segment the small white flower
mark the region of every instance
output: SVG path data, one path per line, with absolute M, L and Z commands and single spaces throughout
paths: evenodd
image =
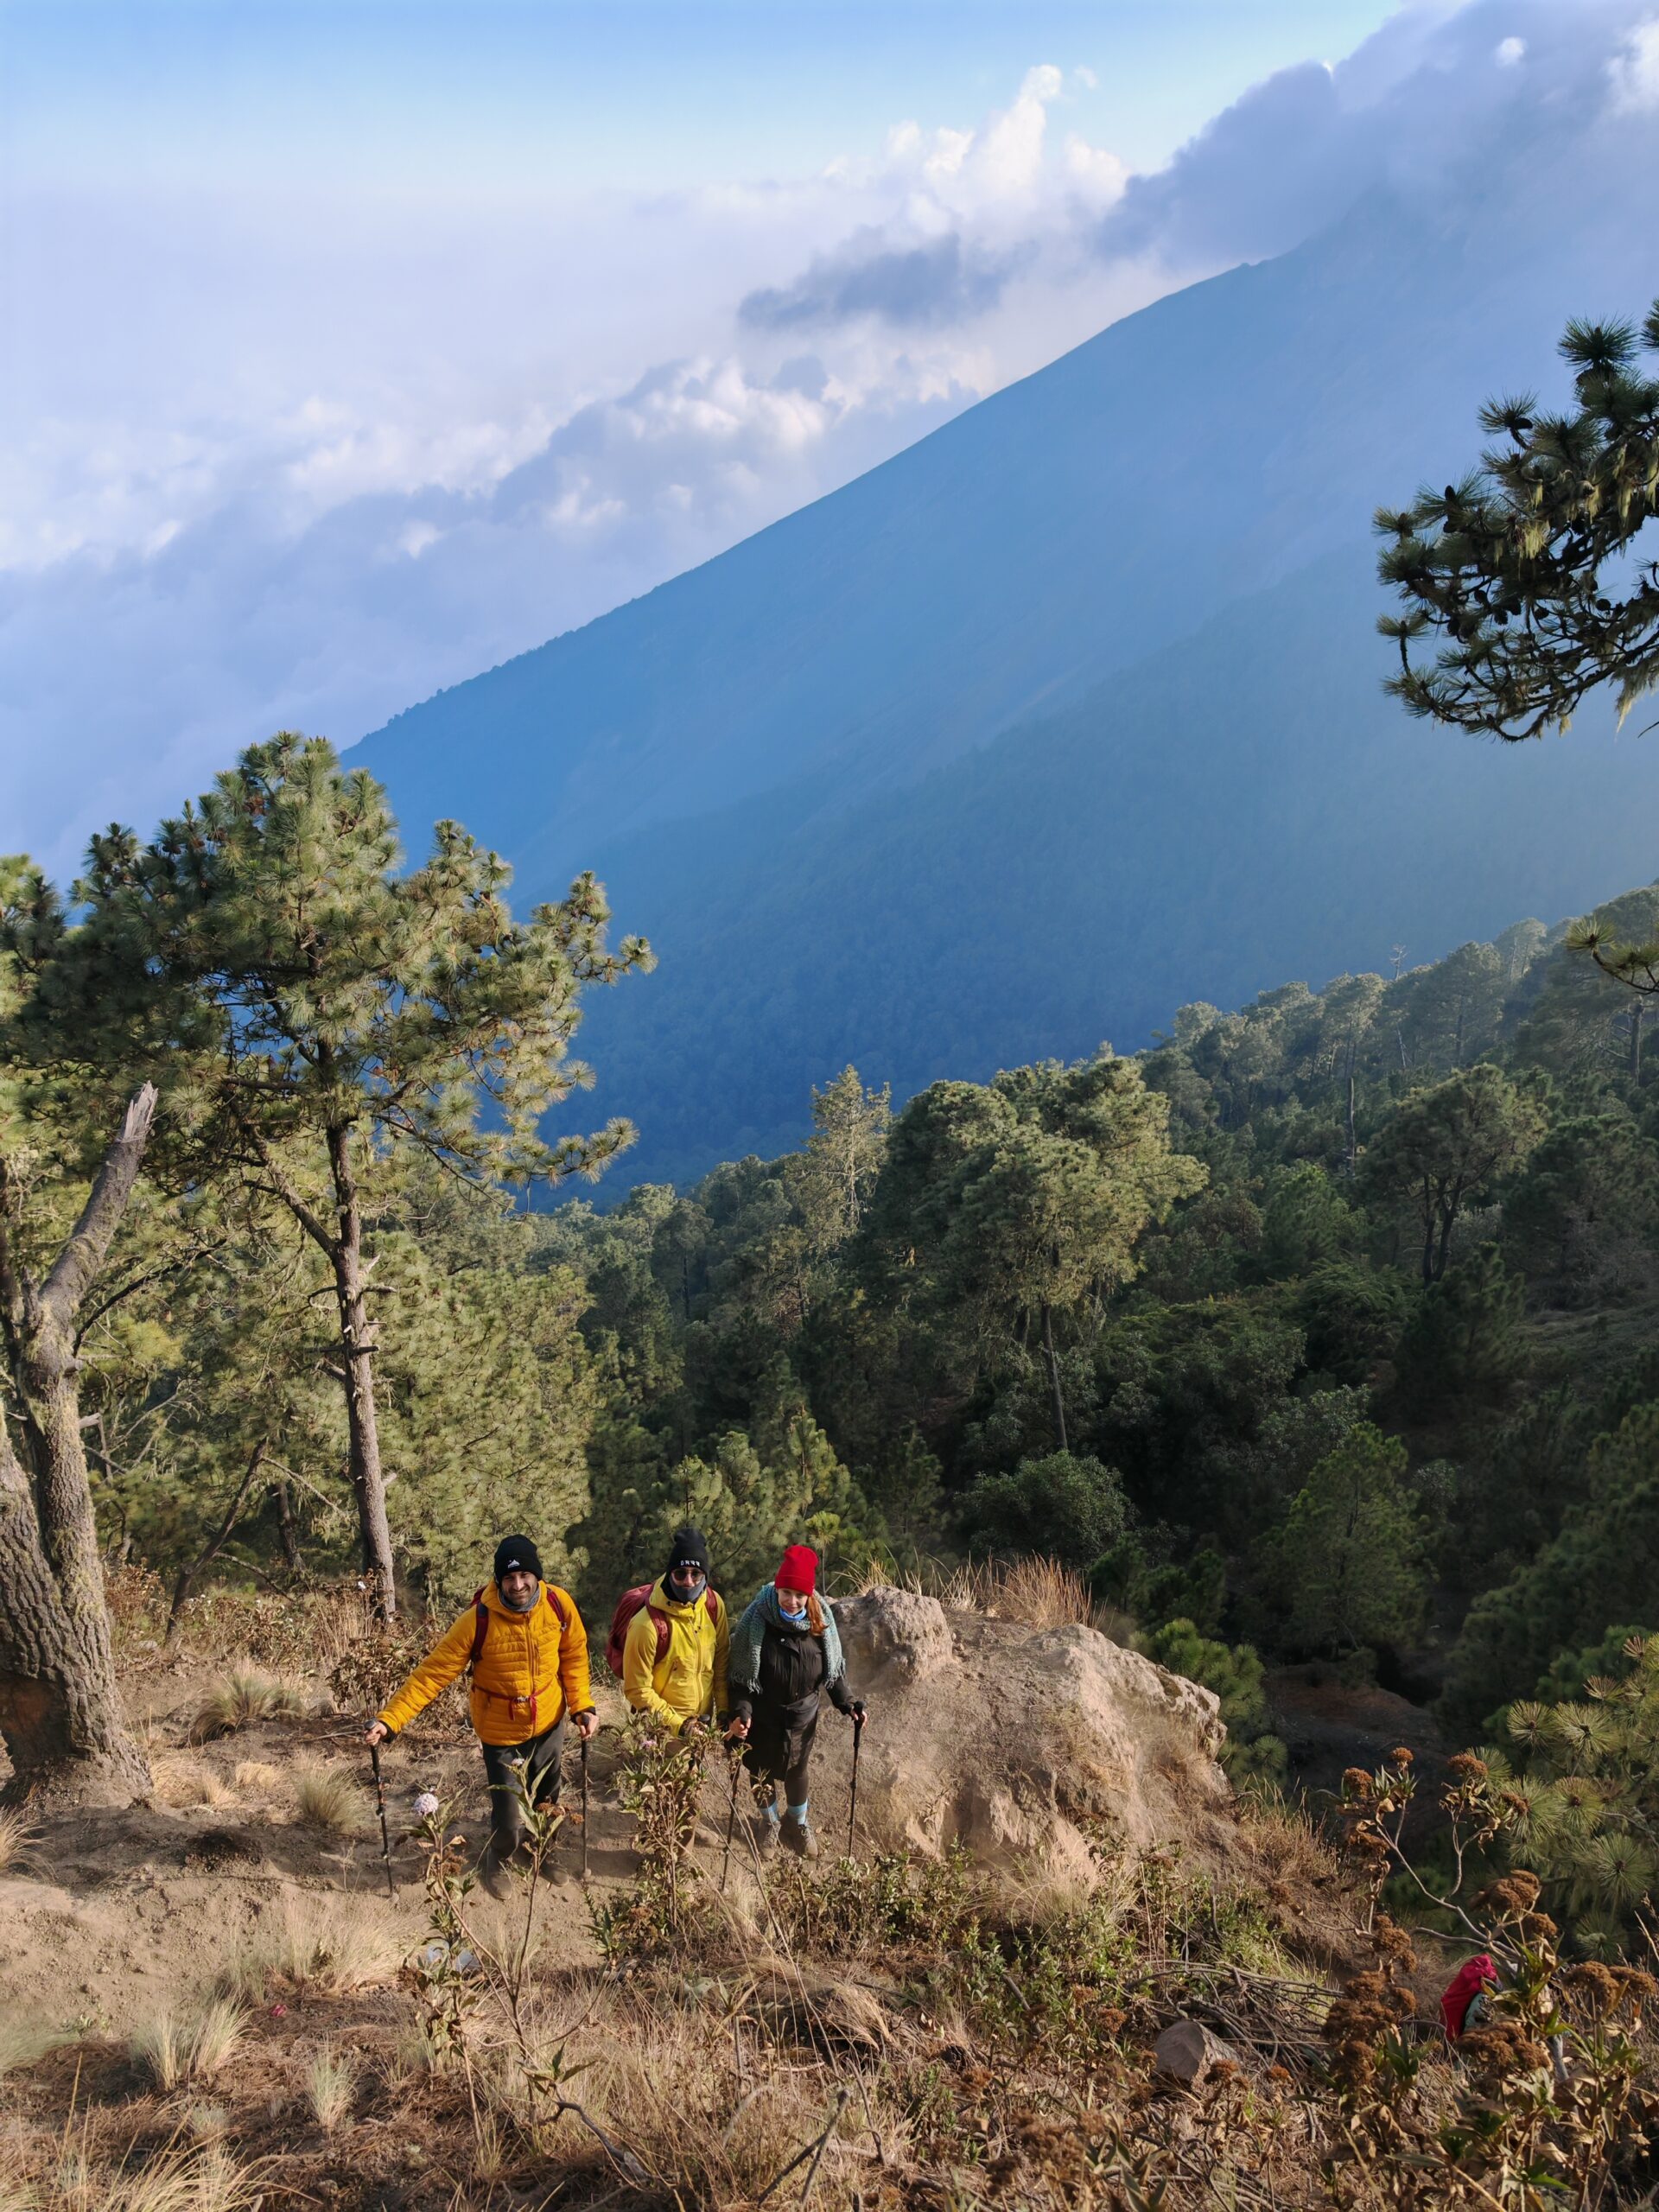
M 416 1818 L 427 1819 L 435 1815 L 439 1809 L 439 1798 L 431 1791 L 422 1791 L 415 1797 L 414 1808 Z

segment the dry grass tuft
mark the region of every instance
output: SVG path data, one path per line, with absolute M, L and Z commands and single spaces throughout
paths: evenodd
M 39 1840 L 39 1832 L 21 1809 L 0 1808 L 0 1874 L 22 1871 L 32 1865 L 34 1850 Z
M 92 2172 L 83 2156 L 71 2156 L 60 2176 L 58 2187 L 40 2200 L 40 2212 L 252 2212 L 261 2199 L 252 2177 L 217 2143 L 206 2148 L 168 2149 L 133 2170 L 124 2167 L 113 2174 Z
M 29 2067 L 73 2038 L 67 2031 L 35 2021 L 13 2017 L 0 2021 L 0 2077 L 17 2069 Z
M 1132 1643 L 1135 1624 L 1117 1609 L 1096 1605 L 1082 1574 L 1052 1558 L 1024 1556 L 1013 1560 L 973 1560 L 950 1568 L 931 1561 L 918 1571 L 894 1575 L 873 1560 L 849 1594 L 862 1595 L 883 1587 L 897 1587 L 932 1597 L 951 1610 L 976 1612 L 1042 1630 L 1077 1624 L 1092 1627 L 1124 1644 Z
M 253 1667 L 232 1667 L 212 1686 L 202 1700 L 191 1730 L 192 1739 L 200 1743 L 233 1732 L 253 1722 L 280 1716 L 303 1716 L 311 1702 L 302 1686 L 286 1677 L 268 1674 Z
M 201 1805 L 218 1809 L 235 1802 L 235 1792 L 202 1761 L 165 1751 L 151 1757 L 151 1768 L 154 1792 L 162 1803 L 175 1809 L 189 1809 Z
M 162 2012 L 137 2028 L 130 2041 L 130 2054 L 160 2090 L 169 2092 L 184 2082 L 212 2079 L 234 2054 L 245 2036 L 248 2016 L 245 2007 L 233 1996 L 220 1995 L 209 1999 L 195 2013 L 182 2018 Z
M 758 2085 L 733 2106 L 728 2040 L 712 2013 L 698 2006 L 648 2008 L 620 2001 L 588 2018 L 576 2056 L 584 2065 L 582 2104 L 655 2177 L 667 2201 L 712 2205 L 753 2201 L 830 2115 L 798 2077 L 784 2076 Z
M 368 1808 L 356 1779 L 343 1764 L 335 1764 L 300 1769 L 296 1777 L 296 1790 L 300 1820 L 306 1825 L 346 1836 L 361 1834 L 368 1823 Z
M 346 1994 L 390 1980 L 402 1962 L 404 1945 L 396 1933 L 376 1918 L 366 1900 L 357 1899 L 351 1908 L 325 1895 L 285 1899 L 281 1924 L 236 1955 L 220 1977 L 219 1986 L 234 1994 L 257 1999 L 274 1980 L 291 1987 L 328 1995 Z
M 280 1769 L 270 1763 L 256 1760 L 240 1760 L 234 1769 L 234 1783 L 237 1789 L 266 1794 L 279 1787 L 283 1779 Z
M 444 2070 L 444 2058 L 422 2027 L 416 2026 L 399 2031 L 384 2074 L 387 2087 L 397 2093 L 424 2080 L 429 2075 Z
M 307 2098 L 315 2118 L 326 2133 L 332 2133 L 351 2113 L 356 2082 L 356 2068 L 349 2056 L 325 2049 L 314 2055 L 307 2075 Z

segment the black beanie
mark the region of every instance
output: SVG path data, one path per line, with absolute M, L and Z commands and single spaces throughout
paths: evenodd
M 694 1564 L 707 1580 L 709 1569 L 708 1545 L 702 1533 L 694 1526 L 687 1524 L 677 1529 L 671 1539 L 666 1572 L 671 1573 L 677 1567 Z
M 504 1576 L 516 1568 L 527 1571 L 542 1580 L 542 1565 L 537 1547 L 529 1538 L 521 1535 L 513 1535 L 504 1538 L 496 1548 L 493 1566 L 494 1579 L 499 1588 Z

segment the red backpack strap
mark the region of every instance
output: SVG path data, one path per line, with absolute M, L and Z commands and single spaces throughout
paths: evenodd
M 488 1609 L 484 1601 L 484 1591 L 481 1586 L 474 1594 L 473 1602 L 475 1616 L 474 1631 L 467 1665 L 470 1671 L 475 1669 L 485 1643 L 489 1621 Z
M 656 1640 L 656 1665 L 661 1665 L 667 1656 L 671 1640 L 671 1625 L 665 1614 L 648 1603 L 645 1607 L 652 1622 Z
M 544 1585 L 545 1599 L 559 1624 L 562 1633 L 569 1630 L 569 1619 L 566 1609 L 562 1600 L 552 1586 Z
M 705 1605 L 710 1619 L 717 1627 L 720 1620 L 721 1601 L 713 1588 L 709 1586 L 705 1588 Z

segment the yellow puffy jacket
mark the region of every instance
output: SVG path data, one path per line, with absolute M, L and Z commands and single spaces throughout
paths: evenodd
M 581 1713 L 592 1707 L 587 1635 L 575 1601 L 567 1592 L 543 1582 L 534 1610 L 521 1613 L 506 1605 L 493 1581 L 476 1603 L 460 1617 L 377 1716 L 393 1732 L 400 1731 L 467 1669 L 473 1651 L 480 1605 L 486 1615 L 485 1637 L 471 1677 L 472 1723 L 485 1745 L 517 1745 L 558 1723 L 567 1710 Z
M 628 1704 L 635 1709 L 651 1713 L 677 1732 L 689 1719 L 703 1718 L 727 1707 L 729 1625 L 725 1603 L 715 1593 L 713 1617 L 702 1591 L 693 1604 L 683 1604 L 668 1596 L 664 1580 L 659 1579 L 630 1623 L 624 1644 L 623 1687 Z M 662 1659 L 658 1658 L 658 1639 L 653 1612 L 666 1619 L 670 1634 Z

